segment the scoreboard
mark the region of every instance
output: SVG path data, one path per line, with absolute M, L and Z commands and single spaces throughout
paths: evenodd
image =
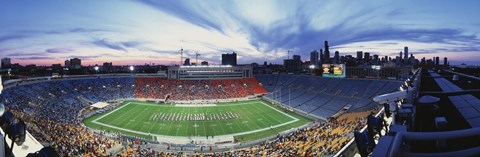
M 322 69 L 323 71 L 322 76 L 325 77 L 332 77 L 345 78 L 346 76 L 345 68 L 345 64 L 322 64 Z

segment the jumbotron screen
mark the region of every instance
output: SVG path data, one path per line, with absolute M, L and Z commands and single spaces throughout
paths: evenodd
M 346 77 L 345 72 L 345 64 L 323 64 L 322 67 L 323 71 L 322 76 L 325 77 L 337 77 L 342 78 Z

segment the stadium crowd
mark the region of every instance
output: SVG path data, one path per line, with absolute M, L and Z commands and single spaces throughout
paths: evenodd
M 262 94 L 267 93 L 267 90 L 263 88 L 255 78 L 232 79 L 216 80 L 171 80 L 164 78 L 135 78 L 135 98 L 164 99 L 169 95 L 169 100 L 194 100 L 217 99 L 239 98 L 257 94 Z
M 174 100 L 217 99 L 234 98 L 266 92 L 255 78 L 228 80 L 183 81 L 154 78 L 96 78 L 94 79 L 68 80 L 50 81 L 32 84 L 21 85 L 4 90 L 1 96 L 1 102 L 5 104 L 8 111 L 12 112 L 17 118 L 26 122 L 28 131 L 45 146 L 53 146 L 63 156 L 109 156 L 108 149 L 120 145 L 125 149 L 117 155 L 124 156 L 175 156 L 180 154 L 172 154 L 161 152 L 142 146 L 143 140 L 126 140 L 121 137 L 110 138 L 97 134 L 82 126 L 77 116 L 79 111 L 89 106 L 91 102 L 95 102 L 119 99 L 138 98 L 154 98 L 158 99 L 165 98 L 167 94 Z M 279 135 L 276 139 L 250 148 L 213 154 L 200 152 L 198 156 L 249 156 L 254 155 L 305 156 L 330 155 L 338 151 L 352 137 L 351 133 L 354 129 L 365 125 L 365 118 L 368 113 L 348 113 L 331 122 L 317 124 L 313 127 L 299 130 L 284 136 Z

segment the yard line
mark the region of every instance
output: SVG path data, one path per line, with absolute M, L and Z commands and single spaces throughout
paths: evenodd
M 92 121 L 93 122 L 99 121 L 98 120 L 103 118 L 113 113 L 113 112 L 117 112 L 116 111 L 121 109 L 129 105 L 130 104 L 132 103 L 130 102 L 128 102 L 128 103 L 111 111 L 107 113 Z
M 276 111 L 289 117 L 293 119 L 294 120 L 284 123 L 275 125 L 270 128 L 270 127 L 254 130 L 244 132 L 229 134 L 225 134 L 226 133 L 222 125 L 220 128 L 224 131 L 222 132 L 226 135 L 218 135 L 219 136 L 236 136 L 254 133 L 263 131 L 268 130 L 272 128 L 275 128 L 290 124 L 299 121 L 297 118 L 283 112 L 267 104 L 262 101 L 260 101 L 260 103 Z M 137 131 L 129 129 L 119 127 L 107 124 L 102 123 L 97 121 L 109 115 L 130 104 L 132 102 L 130 102 L 125 105 L 118 108 L 92 121 L 93 123 L 111 128 L 124 131 L 142 135 L 147 135 L 149 134 L 141 131 Z M 161 135 L 153 133 L 150 134 L 155 136 L 170 137 L 181 137 L 179 136 L 171 136 Z M 241 105 L 254 104 L 258 102 L 251 102 L 249 103 L 240 103 L 235 105 Z M 167 132 L 170 131 L 171 127 L 170 126 Z M 149 105 L 152 106 L 160 106 L 158 105 Z M 187 137 L 189 136 L 185 136 L 183 137 Z M 217 135 L 214 134 L 216 137 Z M 214 130 L 216 129 L 211 129 Z

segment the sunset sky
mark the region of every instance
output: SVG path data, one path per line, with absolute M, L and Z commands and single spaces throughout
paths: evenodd
M 332 51 L 339 51 L 341 55 L 354 54 L 357 50 L 385 56 L 396 56 L 406 45 L 417 58 L 448 57 L 451 64 L 480 64 L 480 0 L 452 1 L 425 1 L 421 0 L 383 1 L 346 1 L 338 0 L 318 1 L 305 1 L 289 0 L 281 1 L 253 0 L 223 1 L 143 0 L 139 1 L 129 0 L 80 0 L 76 1 L 46 0 L 12 0 L 0 2 L 0 57 L 11 57 L 13 63 L 47 65 L 62 63 L 67 59 L 77 57 L 82 59 L 83 65 L 100 64 L 107 61 L 117 65 L 125 65 L 150 63 L 171 65 L 180 63 L 179 49 L 184 48 L 184 57 L 189 57 L 194 62 L 195 52 L 200 53 L 199 62 L 204 60 L 218 64 L 222 53 L 238 52 L 240 64 L 269 62 L 280 63 L 287 57 L 287 51 L 291 50 L 295 54 L 301 55 L 303 60 L 308 60 L 310 51 L 323 48 L 323 41 L 328 40 Z

